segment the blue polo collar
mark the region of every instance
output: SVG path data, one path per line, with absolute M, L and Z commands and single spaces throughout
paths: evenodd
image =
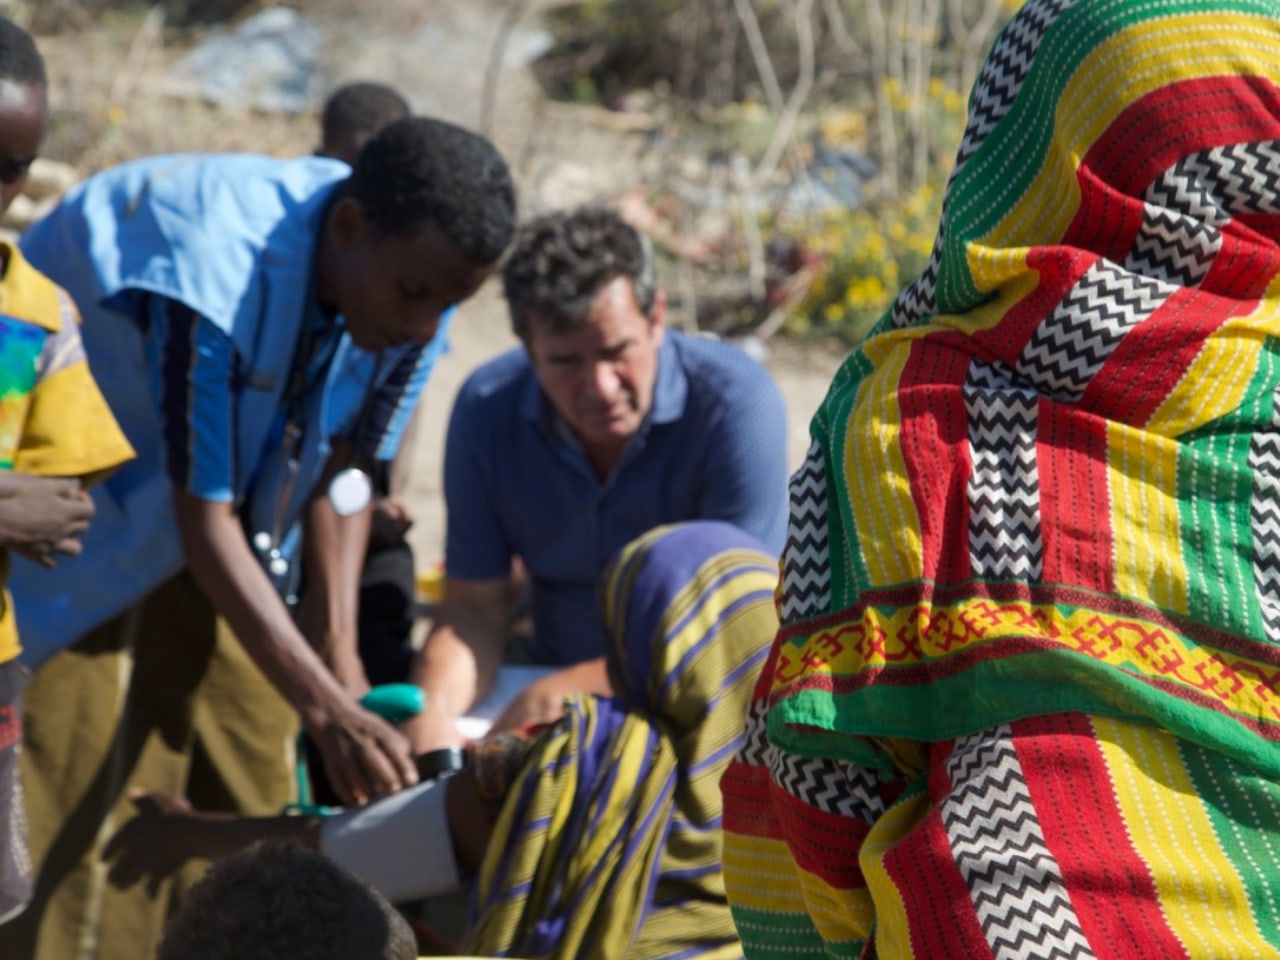
M 647 423 L 668 423 L 678 421 L 683 415 L 688 392 L 688 380 L 683 365 L 679 362 L 675 340 L 682 335 L 667 327 L 658 350 L 658 362 L 652 407 L 646 419 Z M 535 372 L 530 364 L 528 371 L 528 377 L 520 403 L 520 413 L 528 419 L 541 422 L 552 422 L 557 418 L 554 409 L 539 387 Z

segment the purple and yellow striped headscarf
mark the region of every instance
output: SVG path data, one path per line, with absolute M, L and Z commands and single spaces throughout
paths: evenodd
M 507 798 L 478 880 L 478 924 L 468 949 L 488 955 L 525 957 L 726 958 L 742 955 L 725 896 L 721 871 L 720 777 L 741 741 L 747 702 L 777 624 L 773 598 L 779 576 L 776 562 L 753 539 L 725 522 L 697 522 L 659 528 L 624 548 L 603 575 L 602 605 L 609 644 L 607 658 L 615 699 L 585 697 L 569 700 L 567 717 L 536 742 Z

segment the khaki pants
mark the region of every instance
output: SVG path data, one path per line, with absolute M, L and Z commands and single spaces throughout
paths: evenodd
M 257 815 L 274 813 L 293 798 L 293 746 L 298 728 L 297 716 L 256 668 L 188 574 L 183 573 L 168 582 L 124 614 L 98 628 L 36 670 L 25 695 L 22 765 L 32 855 L 39 865 L 33 902 L 24 914 L 0 928 L 0 956 L 8 960 L 143 960 L 152 956 L 177 889 L 190 873 L 149 896 L 143 883 L 123 892 L 105 884 L 108 866 L 100 861 L 101 846 L 134 811 L 126 792 L 134 788 L 185 794 L 196 807 Z

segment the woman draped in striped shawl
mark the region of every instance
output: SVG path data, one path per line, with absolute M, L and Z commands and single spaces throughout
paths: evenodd
M 698 522 L 660 528 L 629 545 L 609 567 L 602 582 L 602 604 L 610 646 L 606 653 L 615 699 L 583 697 L 570 701 L 567 717 L 535 741 L 507 795 L 478 877 L 479 922 L 468 949 L 486 955 L 571 958 L 725 958 L 742 956 L 722 883 L 719 779 L 741 739 L 748 698 L 777 626 L 773 595 L 778 581 L 778 565 L 750 537 L 724 522 Z
M 841 369 L 812 424 L 812 453 L 792 484 L 792 522 L 779 597 L 781 627 L 752 702 L 746 744 L 724 778 L 726 886 L 749 957 L 1206 958 L 1280 956 L 1280 122 L 1280 4 L 1266 0 L 1032 0 L 1003 31 L 978 78 L 930 265 Z

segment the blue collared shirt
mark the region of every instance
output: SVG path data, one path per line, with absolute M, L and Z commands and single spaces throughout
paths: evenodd
M 327 462 L 332 437 L 351 434 L 362 407 L 370 409 L 360 443 L 379 459 L 394 455 L 405 422 L 447 335 L 447 316 L 432 343 L 393 348 L 380 359 L 354 346 L 338 318 L 323 318 L 313 296 L 310 276 L 318 233 L 330 192 L 351 172 L 343 163 L 316 158 L 285 160 L 242 154 L 149 157 L 100 172 L 78 185 L 21 239 L 29 260 L 71 293 L 83 316 L 83 341 L 95 377 L 138 457 L 93 490 L 95 514 L 78 557 L 64 559 L 51 572 L 17 562 L 11 580 L 26 662 L 34 665 L 133 603 L 185 566 L 172 503 L 174 484 L 203 498 L 233 503 L 249 530 L 290 530 Z M 298 405 L 303 439 L 289 503 L 278 497 L 284 455 L 277 425 L 302 331 L 316 324 L 336 327 L 336 343 Z M 159 301 L 182 305 L 185 310 L 141 313 Z
M 523 347 L 517 347 L 477 369 L 460 389 L 451 418 L 445 452 L 445 492 L 447 512 L 446 572 L 452 578 L 484 580 L 506 577 L 514 554 L 522 558 L 531 579 L 535 659 L 550 665 L 564 665 L 603 655 L 604 636 L 597 599 L 597 578 L 612 555 L 629 541 L 660 524 L 697 519 L 721 519 L 736 525 L 779 554 L 784 544 L 787 513 L 786 415 L 781 396 L 766 370 L 733 345 L 667 330 L 660 347 L 652 409 L 606 479 L 598 479 L 585 455 L 541 391 Z

